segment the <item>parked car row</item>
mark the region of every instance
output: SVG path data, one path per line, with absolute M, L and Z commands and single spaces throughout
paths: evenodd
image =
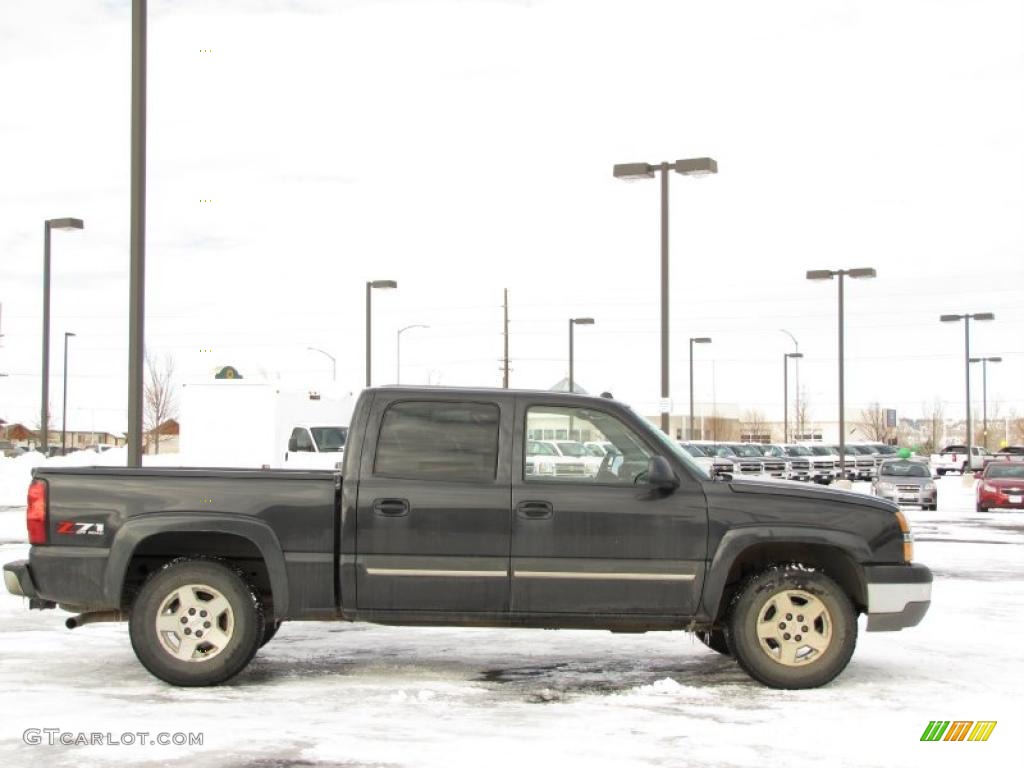
M 845 477 L 850 480 L 874 480 L 883 461 L 894 456 L 897 449 L 891 446 L 867 443 L 847 444 L 842 459 L 838 446 L 825 444 L 773 444 L 722 442 L 697 440 L 679 442 L 680 446 L 707 470 L 715 473 L 746 477 L 783 479 L 829 484 L 840 477 L 841 463 L 845 464 Z

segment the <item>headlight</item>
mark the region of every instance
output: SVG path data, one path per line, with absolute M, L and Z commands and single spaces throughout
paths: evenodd
M 877 490 L 884 492 L 893 492 L 894 488 L 893 484 L 889 482 L 879 482 L 876 486 Z
M 537 462 L 535 466 L 537 474 L 546 475 L 555 475 L 555 465 L 551 462 Z
M 936 486 L 933 482 L 929 482 L 924 484 L 922 488 L 925 491 L 936 491 Z
M 981 487 L 984 492 L 989 493 L 996 493 L 998 492 L 997 488 L 987 483 L 983 483 Z

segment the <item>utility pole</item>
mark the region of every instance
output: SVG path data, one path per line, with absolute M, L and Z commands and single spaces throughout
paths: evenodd
M 508 302 L 508 289 L 503 289 L 503 343 L 504 347 L 503 362 L 503 389 L 509 389 L 509 325 Z

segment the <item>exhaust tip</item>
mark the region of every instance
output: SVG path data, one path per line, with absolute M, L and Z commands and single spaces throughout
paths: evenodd
M 65 622 L 65 627 L 70 630 L 76 628 L 80 626 L 77 615 L 73 617 L 69 617 Z

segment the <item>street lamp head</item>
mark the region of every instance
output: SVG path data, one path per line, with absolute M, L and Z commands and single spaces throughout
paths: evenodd
M 637 180 L 645 178 L 653 178 L 655 174 L 652 166 L 646 163 L 627 163 L 613 165 L 613 177 L 627 180 Z
M 787 353 L 786 352 L 785 357 L 790 358 L 799 359 L 804 357 L 803 353 L 795 352 L 793 353 Z
M 375 280 L 368 283 L 371 288 L 378 289 L 397 289 L 397 282 L 392 280 Z
M 63 230 L 82 229 L 84 228 L 84 220 L 73 218 L 59 218 L 57 219 L 51 219 L 46 222 L 51 229 L 59 229 Z
M 581 325 L 593 325 L 595 322 L 593 318 L 586 317 L 582 318 L 574 318 L 570 321 L 574 324 Z
M 847 275 L 852 278 L 858 279 L 865 278 L 873 278 L 877 277 L 877 271 L 873 268 L 856 268 L 847 271 Z
M 73 332 L 65 332 L 65 337 L 75 337 L 77 334 Z
M 940 316 L 940 322 L 956 322 L 964 318 L 964 315 L 954 314 L 944 314 Z
M 994 313 L 976 313 L 970 316 L 976 321 L 991 321 L 995 319 Z
M 811 280 L 832 280 L 836 273 L 830 270 L 811 270 L 806 272 L 806 279 Z
M 1001 356 L 996 356 L 992 357 L 988 357 L 987 359 L 989 362 L 998 363 L 1002 362 L 1002 360 Z
M 675 172 L 685 175 L 694 176 L 704 176 L 717 174 L 718 170 L 717 162 L 711 158 L 703 157 L 678 160 L 674 163 L 674 168 Z
M 689 340 L 693 343 L 704 344 L 713 342 L 710 337 L 694 337 Z

